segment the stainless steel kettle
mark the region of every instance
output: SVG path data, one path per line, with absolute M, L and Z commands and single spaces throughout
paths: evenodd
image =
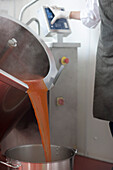
M 24 84 L 24 86 L 22 82 L 24 80 L 33 80 L 38 79 L 42 77 L 49 91 L 54 84 L 59 75 L 52 53 L 42 40 L 28 27 L 20 22 L 21 21 L 16 21 L 15 19 L 5 16 L 0 16 L 0 72 L 0 141 L 6 136 L 17 123 L 26 112 L 30 109 L 31 105 L 27 94 L 26 91 L 28 87 Z M 19 81 L 21 82 L 19 85 Z

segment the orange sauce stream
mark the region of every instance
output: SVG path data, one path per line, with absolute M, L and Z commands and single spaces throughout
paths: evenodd
M 50 162 L 51 160 L 51 154 L 50 141 L 50 137 L 49 122 L 48 113 L 47 96 L 47 92 L 48 90 L 43 80 L 44 79 L 39 79 L 41 80 L 30 80 L 24 81 L 29 87 L 28 91 L 27 92 L 31 101 L 35 114 L 35 116 L 37 120 L 38 124 L 41 137 L 43 147 L 45 155 L 45 158 L 47 162 Z

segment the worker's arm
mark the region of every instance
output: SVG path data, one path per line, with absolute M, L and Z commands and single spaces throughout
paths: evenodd
M 71 11 L 69 15 L 69 18 L 72 19 L 80 20 L 80 11 Z
M 81 20 L 81 21 L 83 24 L 84 25 L 89 28 L 95 28 L 98 24 L 100 20 L 99 7 L 99 5 L 98 0 L 87 0 L 85 8 L 81 11 L 62 11 L 61 8 L 55 6 L 53 7 L 49 7 L 53 13 L 54 15 L 54 17 L 52 21 L 51 22 L 53 25 L 57 19 L 63 18 L 70 19 Z

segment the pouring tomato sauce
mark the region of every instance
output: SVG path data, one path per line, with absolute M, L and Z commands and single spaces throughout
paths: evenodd
M 41 137 L 42 143 L 44 149 L 45 157 L 46 161 L 49 162 L 51 161 L 51 154 L 50 141 L 50 137 L 49 122 L 48 113 L 47 96 L 47 92 L 48 90 L 42 78 L 41 79 L 35 80 L 30 80 L 24 81 L 29 87 L 28 91 L 27 92 L 31 101 L 35 114 L 38 124 Z

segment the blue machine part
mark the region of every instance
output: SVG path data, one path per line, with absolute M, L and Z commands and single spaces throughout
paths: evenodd
M 58 29 L 65 30 L 69 30 L 69 28 L 70 30 L 69 25 L 66 19 L 62 18 L 57 20 L 56 21 L 52 26 L 51 21 L 54 17 L 54 14 L 52 12 L 49 8 L 45 8 L 45 10 L 48 21 L 50 29 L 55 30 L 53 29 L 58 30 Z M 60 9 L 63 10 L 65 9 Z

